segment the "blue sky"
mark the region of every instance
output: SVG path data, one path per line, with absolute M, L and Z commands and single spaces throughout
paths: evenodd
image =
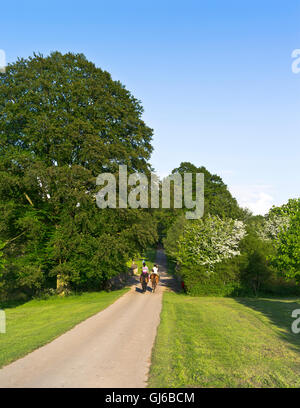
M 152 164 L 159 174 L 164 176 L 183 161 L 189 161 L 198 166 L 203 165 L 210 171 L 221 176 L 241 205 L 249 207 L 255 213 L 265 213 L 273 204 L 279 205 L 294 197 L 299 197 L 300 185 L 300 114 L 300 75 L 292 72 L 292 51 L 300 48 L 300 1 L 257 0 L 157 1 L 89 1 L 12 1 L 1 3 L 1 30 L 0 49 L 5 50 L 8 62 L 40 52 L 46 55 L 55 50 L 81 52 L 98 66 L 109 71 L 114 79 L 119 80 L 141 101 L 145 109 L 144 120 L 154 131 Z

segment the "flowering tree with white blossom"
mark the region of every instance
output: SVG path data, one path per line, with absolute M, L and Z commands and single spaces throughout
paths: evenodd
M 276 240 L 279 236 L 279 234 L 287 229 L 289 225 L 290 221 L 290 217 L 287 215 L 283 213 L 284 214 L 273 213 L 275 212 L 271 211 L 270 212 L 265 219 L 261 227 L 257 232 L 259 237 L 263 240 Z
M 233 257 L 240 254 L 239 248 L 239 244 L 246 234 L 244 222 L 230 219 L 223 220 L 217 216 L 210 216 L 205 219 L 201 219 L 187 223 L 179 241 L 177 259 L 180 264 L 206 266 L 209 270 L 213 270 L 213 266 L 217 263 Z

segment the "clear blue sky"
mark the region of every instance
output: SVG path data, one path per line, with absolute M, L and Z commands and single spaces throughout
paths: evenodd
M 273 204 L 281 204 L 293 197 L 299 197 L 300 175 L 300 75 L 291 73 L 292 51 L 300 46 L 300 2 L 295 0 L 284 1 L 266 0 L 149 1 L 101 1 L 55 1 L 12 1 L 1 3 L 1 30 L 0 49 L 5 50 L 8 62 L 15 61 L 17 57 L 26 57 L 38 51 L 46 55 L 55 50 L 81 52 L 98 66 L 110 72 L 113 78 L 121 81 L 142 103 L 145 109 L 144 120 L 154 131 L 152 164 L 159 174 L 165 175 L 182 161 L 189 161 L 198 166 L 203 165 L 211 172 L 219 174 L 242 205 L 247 205 L 256 213 L 264 213 Z

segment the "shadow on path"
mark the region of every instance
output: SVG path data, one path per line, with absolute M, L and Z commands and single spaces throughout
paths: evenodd
M 148 285 L 146 291 L 147 292 L 143 292 L 142 288 L 141 287 L 137 287 L 136 286 L 135 291 L 141 293 L 152 292 L 152 288 Z
M 159 285 L 165 289 L 176 292 L 178 293 L 183 291 L 182 290 L 180 284 L 173 276 L 167 273 L 167 258 L 163 249 L 158 249 L 156 253 L 156 262 L 158 265 L 159 272 L 160 276 L 160 280 Z

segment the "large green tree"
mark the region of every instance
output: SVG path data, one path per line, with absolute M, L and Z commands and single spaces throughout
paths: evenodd
M 197 167 L 189 162 L 182 162 L 178 168 L 173 169 L 172 174 L 180 173 L 183 176 L 185 172 L 194 174 L 199 173 L 204 173 L 204 216 L 212 215 L 216 215 L 222 218 L 242 219 L 246 216 L 247 212 L 239 207 L 237 200 L 233 198 L 226 185 L 220 176 L 211 173 L 203 166 Z M 196 181 L 193 177 L 193 193 L 195 190 L 195 185 Z
M 172 170 L 172 174 L 180 174 L 182 177 L 182 192 L 184 198 L 184 174 L 189 173 L 193 174 L 192 185 L 193 200 L 196 198 L 196 178 L 195 176 L 198 172 L 204 174 L 204 218 L 211 216 L 217 216 L 223 219 L 229 218 L 246 221 L 251 216 L 248 210 L 242 209 L 238 204 L 236 199 L 231 194 L 226 185 L 223 181 L 220 176 L 211 173 L 203 166 L 198 167 L 189 162 L 182 162 L 178 167 Z M 185 209 L 184 200 L 183 198 L 182 209 L 174 208 L 157 210 L 155 213 L 159 227 L 160 238 L 162 240 L 168 236 L 168 232 L 175 220 L 187 211 L 191 209 Z M 171 205 L 173 202 L 173 190 L 171 187 Z
M 147 174 L 150 170 L 149 160 L 152 150 L 152 131 L 142 120 L 142 106 L 120 82 L 113 81 L 109 73 L 98 68 L 81 54 L 53 52 L 48 58 L 35 54 L 27 59 L 20 59 L 7 67 L 6 72 L 0 76 L 0 239 L 9 243 L 4 250 L 8 262 L 4 276 L 8 290 L 21 287 L 30 291 L 52 283 L 58 272 L 74 285 L 100 286 L 114 274 L 119 273 L 129 257 L 155 240 L 156 229 L 149 212 L 141 210 L 100 210 L 95 203 L 96 185 L 95 181 L 98 174 L 105 172 L 117 173 L 119 164 L 127 164 L 129 172 L 138 171 Z
M 296 199 L 290 199 L 287 204 L 280 207 L 275 207 L 271 209 L 268 219 L 273 220 L 277 216 L 281 221 L 276 223 L 275 233 L 273 239 L 275 243 L 276 253 L 272 258 L 272 262 L 282 273 L 288 280 L 295 279 L 299 284 L 300 280 L 300 198 Z

